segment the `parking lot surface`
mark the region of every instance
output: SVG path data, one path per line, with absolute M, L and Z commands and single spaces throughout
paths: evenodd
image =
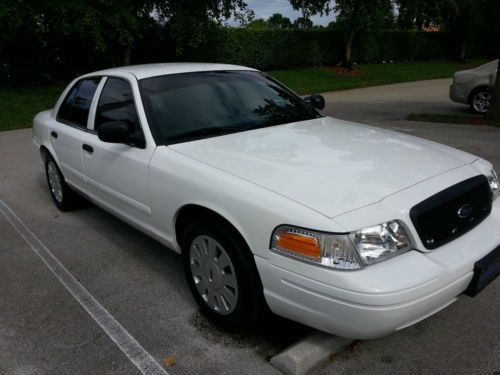
M 180 256 L 91 204 L 71 213 L 60 213 L 52 202 L 37 159 L 31 149 L 31 131 L 27 129 L 0 133 L 0 198 L 75 279 L 159 365 L 172 374 L 278 374 L 269 363 L 270 358 L 309 332 L 308 328 L 277 318 L 257 332 L 238 335 L 223 332 L 209 324 L 198 312 L 184 278 Z M 0 215 L 0 374 L 73 374 L 77 373 L 134 374 L 140 371 L 58 279 L 4 215 Z M 360 342 L 314 371 L 319 374 L 336 373 L 463 373 L 494 374 L 500 372 L 500 279 L 474 298 L 463 297 L 443 311 L 412 327 L 380 339 Z M 464 112 L 467 108 L 447 101 L 448 80 L 437 80 L 346 91 L 326 94 L 327 106 L 324 113 L 332 116 L 397 130 L 454 146 L 489 159 L 500 170 L 500 129 L 491 127 L 408 122 L 403 120 L 410 112 Z M 167 357 L 171 366 L 163 364 Z

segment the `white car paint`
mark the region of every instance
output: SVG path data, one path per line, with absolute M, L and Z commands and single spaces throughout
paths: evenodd
M 173 150 L 204 162 L 287 197 L 329 217 L 333 217 L 378 202 L 390 195 L 414 185 L 429 178 L 474 161 L 476 158 L 468 154 L 450 154 L 444 146 L 437 147 L 430 142 L 402 134 L 325 117 L 314 120 L 300 122 L 198 141 L 182 143 L 170 146 Z M 382 169 L 392 171 L 381 179 L 380 174 Z M 332 195 L 338 199 L 332 200 Z
M 145 77 L 195 71 L 249 69 L 244 67 L 215 64 L 161 64 L 118 68 L 92 73 L 85 76 L 122 77 L 131 83 L 146 144 L 145 149 L 101 142 L 92 130 L 97 98 L 104 83 L 100 84 L 91 107 L 87 131 L 72 128 L 55 120 L 57 111 L 67 88 L 53 110 L 41 112 L 34 118 L 33 139 L 37 154 L 44 147 L 51 153 L 69 183 L 102 207 L 176 251 L 181 252 L 175 233 L 175 221 L 180 210 L 187 205 L 199 205 L 220 214 L 238 230 L 253 253 L 268 305 L 275 313 L 327 332 L 354 338 L 371 338 L 381 336 L 415 323 L 452 303 L 465 289 L 471 280 L 474 263 L 500 245 L 500 199 L 494 199 L 491 214 L 474 229 L 431 252 L 423 246 L 409 216 L 410 208 L 432 195 L 468 178 L 490 172 L 491 164 L 465 152 L 410 136 L 327 117 L 165 146 L 157 146 L 150 131 L 140 98 L 137 80 Z M 401 220 L 407 228 L 415 250 L 357 271 L 341 271 L 317 266 L 275 253 L 269 249 L 272 232 L 278 225 L 289 224 L 321 231 L 344 233 L 394 219 Z M 84 142 L 91 144 L 95 151 L 90 155 L 81 149 Z M 53 129 L 70 136 L 57 139 L 50 136 Z

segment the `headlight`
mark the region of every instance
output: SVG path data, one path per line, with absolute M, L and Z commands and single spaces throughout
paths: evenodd
M 500 184 L 496 172 L 492 169 L 489 174 L 486 175 L 491 190 L 494 196 L 499 195 L 500 195 Z
M 271 246 L 272 250 L 313 263 L 337 269 L 350 270 L 356 270 L 368 265 L 382 261 L 403 253 L 411 249 L 411 242 L 402 224 L 395 220 L 350 233 L 342 234 L 332 234 L 284 225 L 276 228 L 272 235 Z
M 405 252 L 411 249 L 411 242 L 402 224 L 399 221 L 395 220 L 357 231 L 352 234 L 353 241 L 365 265 L 368 265 L 382 261 Z

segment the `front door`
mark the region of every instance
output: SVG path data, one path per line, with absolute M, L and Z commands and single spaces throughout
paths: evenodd
M 105 206 L 131 221 L 143 224 L 151 222 L 151 215 L 148 184 L 148 166 L 154 151 L 154 144 L 135 145 L 129 144 L 107 143 L 100 140 L 95 132 L 90 140 L 84 145 L 83 158 L 87 189 L 91 196 Z M 144 138 L 138 115 L 130 82 L 124 78 L 108 77 L 100 94 L 95 111 L 94 128 L 96 132 L 103 123 L 113 121 L 121 121 L 129 123 L 135 131 L 135 138 Z

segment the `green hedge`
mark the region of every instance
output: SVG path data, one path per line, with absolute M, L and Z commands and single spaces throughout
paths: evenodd
M 362 34 L 355 40 L 353 50 L 353 60 L 361 62 L 397 61 L 438 59 L 451 58 L 455 58 L 455 44 L 452 35 L 446 33 L 424 32 L 377 31 Z
M 342 54 L 342 42 L 334 33 L 317 30 L 306 31 L 292 30 L 265 30 L 223 29 L 217 33 L 215 38 L 209 41 L 208 46 L 214 46 L 212 60 L 255 67 L 261 69 L 277 69 L 290 67 L 309 66 L 317 66 L 337 61 Z
M 149 44 L 136 50 L 135 58 L 138 63 L 145 56 L 149 56 L 148 61 L 162 60 L 167 61 L 204 61 L 230 63 L 254 67 L 262 70 L 281 69 L 339 64 L 344 56 L 344 45 L 340 30 L 275 30 L 271 29 L 259 30 L 250 30 L 242 28 L 219 28 L 206 35 L 205 42 L 193 49 L 185 49 L 181 57 L 170 53 L 172 42 L 166 38 L 145 38 Z M 360 63 L 373 63 L 385 61 L 402 61 L 444 59 L 453 59 L 458 57 L 460 47 L 452 34 L 440 32 L 394 31 L 370 31 L 358 35 L 354 42 L 352 54 L 353 61 Z M 469 43 L 469 58 L 492 57 L 493 52 L 488 41 L 492 38 L 484 38 Z M 159 56 L 157 51 L 163 51 L 163 55 Z
M 258 30 L 232 29 L 226 28 L 213 35 L 202 48 L 211 51 L 211 56 L 206 56 L 212 61 L 219 61 L 251 66 L 261 69 L 276 69 L 296 67 L 305 67 L 334 64 L 338 63 L 342 60 L 344 52 L 344 45 L 340 32 L 333 30 Z M 422 59 L 431 59 L 452 58 L 454 54 L 454 44 L 451 35 L 442 33 L 381 31 L 360 34 L 354 42 L 352 54 L 354 61 L 361 63 L 386 61 L 391 60 L 398 61 Z
M 132 52 L 132 63 L 137 64 L 141 63 L 173 61 L 201 61 L 230 63 L 254 67 L 263 70 L 295 68 L 337 64 L 343 59 L 344 47 L 340 31 L 322 29 L 306 30 L 253 30 L 242 28 L 214 27 L 203 37 L 204 41 L 196 47 L 185 47 L 180 54 L 176 53 L 179 49 L 168 30 L 158 25 L 150 26 L 143 31 Z M 79 39 L 77 35 L 61 36 L 55 45 L 50 45 L 42 40 L 27 38 L 24 42 L 3 40 L 0 34 L 0 83 L 18 81 L 66 80 L 82 73 L 113 65 L 113 60 L 110 53 L 100 52 L 94 48 L 92 40 Z M 394 31 L 372 31 L 359 34 L 354 42 L 352 54 L 354 62 L 362 63 L 440 59 L 452 59 L 457 57 L 460 49 L 452 35 L 447 33 L 438 33 Z M 497 39 L 482 35 L 478 40 L 469 42 L 469 52 L 467 57 L 492 57 L 491 41 Z

